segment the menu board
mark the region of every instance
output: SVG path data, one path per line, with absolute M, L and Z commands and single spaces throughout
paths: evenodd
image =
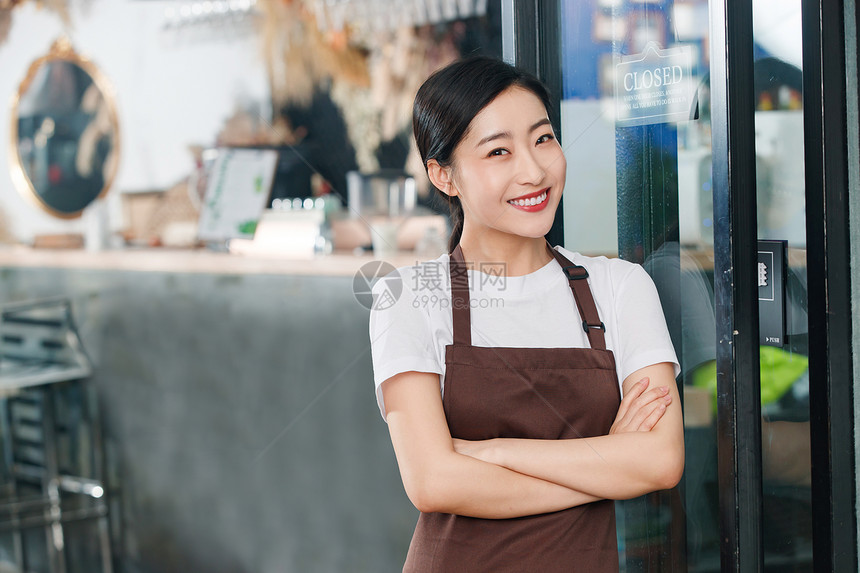
M 198 229 L 198 237 L 205 241 L 217 241 L 235 238 L 252 238 L 269 197 L 278 158 L 278 151 L 262 149 L 222 149 L 212 166 L 201 210 Z

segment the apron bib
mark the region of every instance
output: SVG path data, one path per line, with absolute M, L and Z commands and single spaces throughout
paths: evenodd
M 467 440 L 498 438 L 557 439 L 590 437 L 608 434 L 620 404 L 620 393 L 612 351 L 606 350 L 604 332 L 587 281 L 587 272 L 547 245 L 567 275 L 582 322 L 570 328 L 585 328 L 591 348 L 524 348 L 471 346 L 468 274 L 459 244 L 450 255 L 450 266 L 453 316 L 453 344 L 447 346 L 443 404 L 451 436 Z M 421 513 L 416 527 L 403 571 L 412 573 L 439 572 L 581 572 L 596 573 L 618 571 L 614 500 L 603 500 L 560 511 L 511 519 L 492 520 L 438 513 Z

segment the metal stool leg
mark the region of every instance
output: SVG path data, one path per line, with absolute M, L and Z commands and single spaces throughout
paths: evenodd
M 15 558 L 23 572 L 30 566 L 24 530 L 43 530 L 46 542 L 46 565 L 51 573 L 65 573 L 74 554 L 66 555 L 66 538 L 63 527 L 65 522 L 86 520 L 95 524 L 98 534 L 87 541 L 98 543 L 95 562 L 101 562 L 102 572 L 112 573 L 111 530 L 109 523 L 102 436 L 96 396 L 86 381 L 92 373 L 91 362 L 84 351 L 71 315 L 70 303 L 66 300 L 53 300 L 3 306 L 0 310 L 0 327 L 4 331 L 0 343 L 0 396 L 15 395 L 4 402 L 1 415 L 6 459 L 10 474 L 9 487 L 0 487 L 0 530 L 13 532 Z M 25 499 L 24 494 L 29 488 L 38 491 L 35 499 Z M 86 567 L 98 567 L 93 563 Z
M 9 478 L 6 486 L 7 490 L 6 494 L 14 503 L 17 499 L 17 490 L 16 483 L 12 475 L 14 461 L 12 452 L 14 445 L 10 417 L 10 404 L 8 399 L 3 398 L 0 407 L 0 430 L 3 436 L 3 459 L 8 476 L 3 476 Z M 12 549 L 16 567 L 23 572 L 25 568 L 23 540 L 23 535 L 21 530 L 16 528 L 11 531 L 13 545 Z M 20 523 L 19 514 L 16 504 L 9 508 L 9 520 L 13 527 Z
M 42 387 L 42 416 L 44 440 L 44 466 L 42 479 L 43 489 L 47 494 L 50 504 L 46 511 L 46 517 L 49 521 L 45 530 L 51 573 L 66 573 L 65 554 L 64 549 L 65 543 L 61 520 L 62 516 L 59 486 L 59 478 L 55 429 L 56 424 L 55 419 L 56 404 L 54 398 L 52 386 Z

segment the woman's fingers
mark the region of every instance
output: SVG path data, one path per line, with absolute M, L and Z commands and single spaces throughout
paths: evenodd
M 658 387 L 645 391 L 649 380 L 646 378 L 635 385 L 622 402 L 623 410 L 621 406 L 609 433 L 618 433 L 630 431 L 648 431 L 658 422 L 666 408 L 671 402 L 668 387 Z
M 631 419 L 642 407 L 664 394 L 660 388 L 654 388 L 646 392 L 650 380 L 646 378 L 637 384 L 638 388 L 634 387 L 632 391 L 624 398 L 628 399 L 626 406 L 623 412 L 619 411 L 620 412 L 615 418 L 623 424 L 627 424 Z
M 637 410 L 628 426 L 631 431 L 648 431 L 653 428 L 665 412 L 671 401 L 671 397 L 664 395 L 647 403 Z
M 639 431 L 650 431 L 664 415 L 669 404 L 666 402 L 660 402 L 646 418 L 642 422 L 639 427 Z M 670 398 L 668 402 L 672 402 Z
M 634 415 L 637 411 L 646 406 L 667 396 L 669 393 L 668 387 L 663 386 L 652 389 L 638 397 L 630 407 L 628 411 L 628 415 Z
M 646 377 L 635 384 L 628 393 L 626 393 L 619 406 L 619 409 L 616 415 L 616 421 L 623 419 L 629 409 L 631 403 L 642 395 L 648 387 L 650 380 Z
M 641 397 L 647 388 L 650 380 L 646 377 L 635 384 L 625 395 L 621 402 L 613 424 L 609 433 L 617 433 L 627 431 L 627 425 L 629 421 L 629 416 L 631 411 L 635 412 L 635 407 L 631 408 L 634 402 Z
M 633 385 L 620 402 L 619 407 L 609 433 L 611 434 L 625 431 L 627 416 L 631 403 L 639 397 L 644 392 L 648 385 L 649 381 L 647 377 Z

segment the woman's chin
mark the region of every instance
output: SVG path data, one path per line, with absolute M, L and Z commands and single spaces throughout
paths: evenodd
M 514 234 L 524 238 L 534 239 L 543 238 L 551 230 L 552 225 L 551 223 L 547 225 L 531 226 L 527 228 L 520 228 L 513 230 L 511 234 Z
M 516 233 L 524 237 L 533 238 L 543 238 L 550 230 L 554 221 L 554 217 L 548 217 L 544 220 L 537 221 L 532 221 L 525 225 L 522 225 L 516 229 Z
M 544 238 L 553 226 L 555 209 L 550 208 L 540 214 L 536 213 L 531 213 L 524 218 L 511 219 L 499 217 L 496 225 L 490 225 L 485 229 L 508 235 L 513 235 L 518 237 L 531 239 Z

